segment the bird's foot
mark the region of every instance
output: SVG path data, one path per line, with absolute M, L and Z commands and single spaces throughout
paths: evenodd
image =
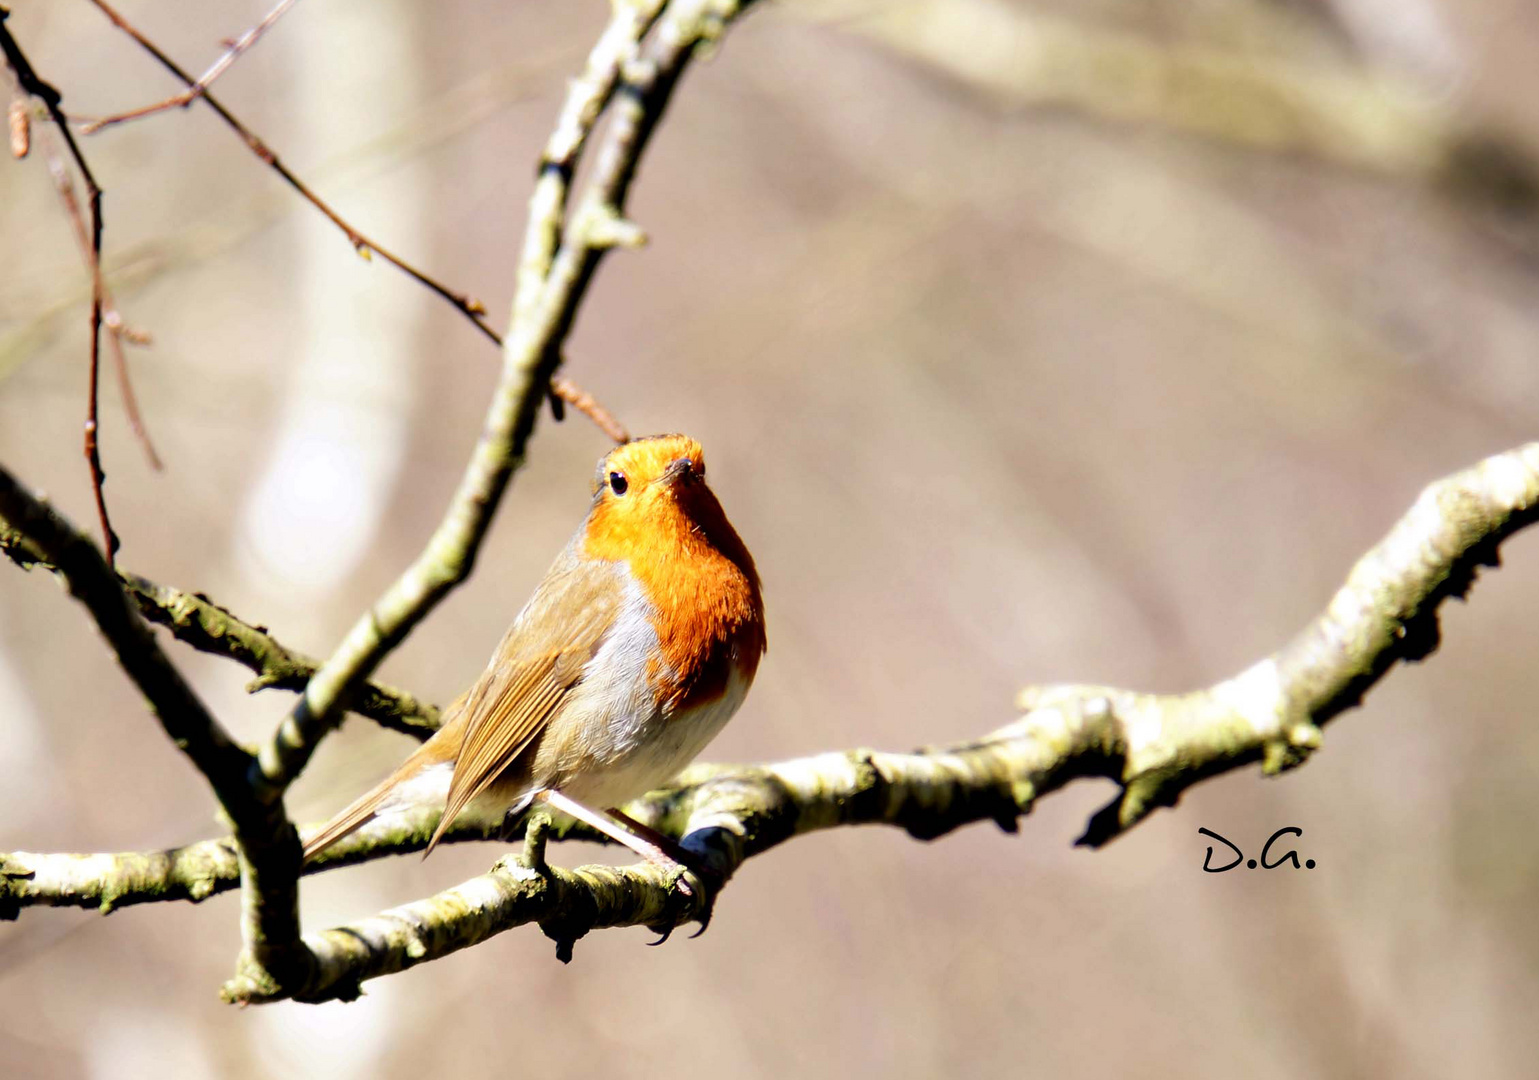
M 694 897 L 699 888 L 704 911 L 698 918 L 702 926 L 693 936 L 699 936 L 709 924 L 715 897 L 725 882 L 725 876 L 702 862 L 696 854 L 687 851 L 675 840 L 615 809 L 600 814 L 550 788 L 539 795 L 547 804 L 592 827 L 661 869 L 668 875 L 669 883 L 685 896 Z

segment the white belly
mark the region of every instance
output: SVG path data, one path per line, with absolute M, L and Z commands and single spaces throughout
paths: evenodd
M 633 717 L 614 742 L 605 762 L 595 760 L 557 785 L 563 794 L 596 810 L 615 807 L 665 784 L 696 758 L 735 713 L 748 692 L 749 681 L 734 667 L 723 694 L 713 702 L 677 711 L 665 719 L 655 710 L 645 717 Z

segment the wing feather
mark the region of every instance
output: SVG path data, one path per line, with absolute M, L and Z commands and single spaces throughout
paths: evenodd
M 583 562 L 569 556 L 551 572 L 505 636 L 494 659 L 470 693 L 466 731 L 452 777 L 444 812 L 427 849 L 429 853 L 460 812 L 510 767 L 561 710 L 616 620 L 624 592 L 617 567 L 609 563 Z

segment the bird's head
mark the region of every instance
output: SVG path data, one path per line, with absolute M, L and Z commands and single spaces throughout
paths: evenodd
M 705 467 L 703 450 L 697 441 L 685 435 L 669 434 L 636 439 L 615 448 L 599 461 L 594 481 L 595 508 L 607 504 L 615 515 L 644 516 L 654 511 L 661 502 L 676 502 L 688 498 L 690 489 L 697 485 L 704 487 Z
M 752 560 L 705 480 L 705 458 L 699 442 L 685 435 L 671 434 L 637 438 L 610 451 L 598 464 L 594 484 L 594 502 L 587 521 L 585 547 L 590 556 L 612 559 L 670 559 L 681 556 L 706 554 L 708 548 L 724 556 L 756 582 Z

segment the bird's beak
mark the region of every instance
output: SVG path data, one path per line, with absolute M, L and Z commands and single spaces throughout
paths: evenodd
M 698 477 L 692 460 L 688 458 L 683 458 L 672 463 L 666 471 L 665 477 L 670 485 L 686 482 L 691 482 Z

